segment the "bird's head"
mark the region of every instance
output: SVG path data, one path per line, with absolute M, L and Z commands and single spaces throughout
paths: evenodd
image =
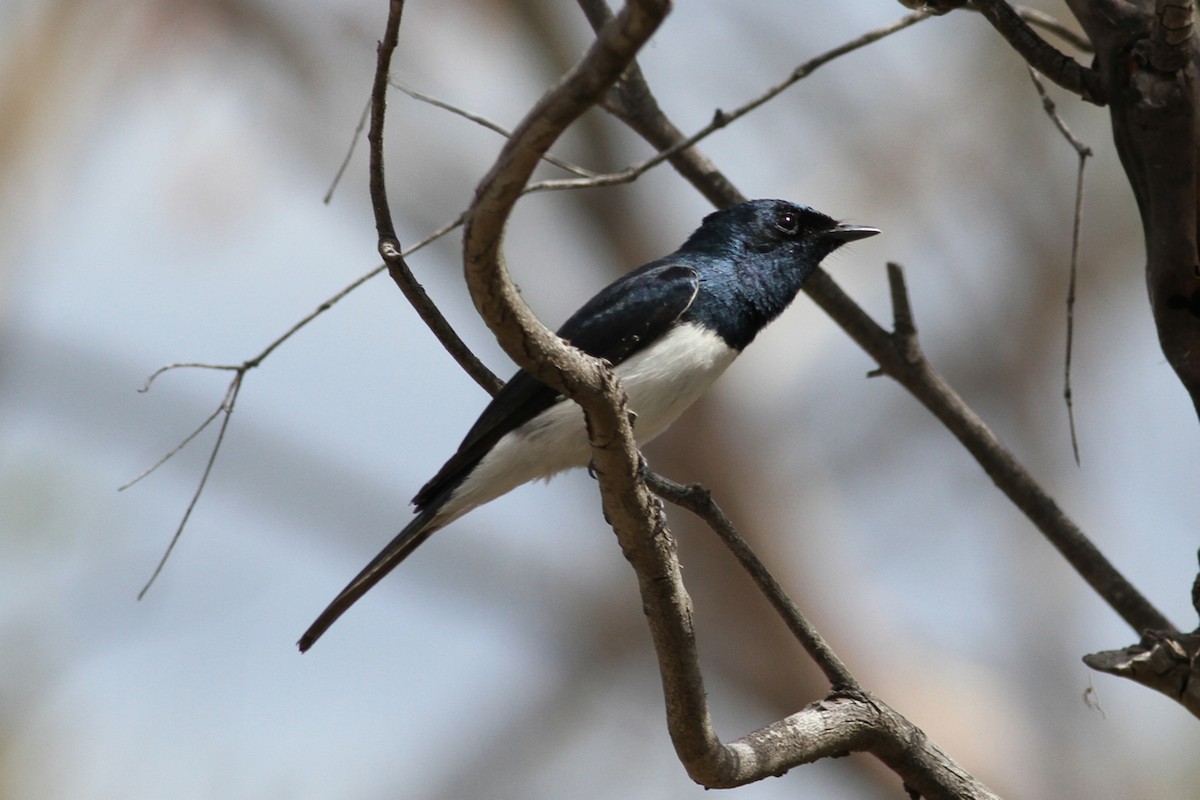
M 740 350 L 750 343 L 760 330 L 785 309 L 824 258 L 844 243 L 877 234 L 879 229 L 842 223 L 811 208 L 780 200 L 755 200 L 709 214 L 674 257 L 695 267 L 703 288 L 689 313 L 720 334 L 731 347 Z
M 810 263 L 814 267 L 827 255 L 843 244 L 879 233 L 877 228 L 841 223 L 809 207 L 781 200 L 754 200 L 711 213 L 704 218 L 701 225 L 686 242 L 682 249 L 716 255 L 736 257 L 747 254 L 759 254 Z

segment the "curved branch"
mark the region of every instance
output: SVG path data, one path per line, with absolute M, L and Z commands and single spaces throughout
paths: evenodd
M 378 238 L 378 251 L 386 265 L 390 276 L 421 318 L 461 367 L 486 391 L 494 395 L 503 382 L 492 373 L 464 343 L 416 279 L 406 261 L 393 224 L 386 188 L 383 154 L 383 135 L 391 57 L 396 47 L 404 0 L 391 0 L 384 36 L 377 46 L 377 61 L 370 103 L 370 124 L 368 129 L 370 193 Z
M 690 600 L 683 584 L 673 538 L 666 526 L 661 507 L 639 477 L 641 467 L 623 394 L 608 366 L 571 348 L 538 322 L 518 294 L 503 263 L 500 244 L 505 222 L 539 159 L 560 133 L 614 83 L 667 11 L 666 2 L 632 2 L 602 27 L 587 54 L 526 116 L 479 187 L 465 224 L 464 265 L 471 298 L 502 346 L 522 368 L 579 403 L 584 409 L 606 516 L 635 572 L 660 666 L 671 736 L 679 757 L 694 780 L 708 787 L 736 786 L 782 772 L 801 763 L 855 749 L 871 750 L 928 798 L 995 797 L 931 745 L 919 730 L 869 696 L 857 693 L 854 704 L 836 696 L 732 744 L 722 745 L 712 726 L 698 660 Z M 860 713 L 848 718 L 827 718 L 823 710 L 853 708 Z
M 717 738 L 708 712 L 697 654 L 690 600 L 684 588 L 673 541 L 660 507 L 638 477 L 639 461 L 624 400 L 610 369 L 567 345 L 540 323 L 520 298 L 503 263 L 499 245 L 504 225 L 536 162 L 568 124 L 598 100 L 623 71 L 669 9 L 663 2 L 630 3 L 598 31 L 596 41 L 580 63 L 529 111 L 478 188 L 468 216 L 464 236 L 464 261 L 468 287 L 477 308 L 507 353 L 524 369 L 584 407 L 605 514 L 635 571 L 659 661 L 673 742 L 691 777 L 706 785 L 724 785 L 722 778 L 734 770 L 736 758 Z

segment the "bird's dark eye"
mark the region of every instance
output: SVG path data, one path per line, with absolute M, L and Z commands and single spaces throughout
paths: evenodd
M 799 227 L 799 217 L 793 212 L 788 211 L 778 215 L 775 223 L 777 228 L 782 232 L 789 235 L 795 234 Z

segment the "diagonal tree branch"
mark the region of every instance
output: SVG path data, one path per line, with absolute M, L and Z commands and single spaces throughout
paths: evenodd
M 869 749 L 902 775 L 913 790 L 932 798 L 995 797 L 942 754 L 913 726 L 870 695 L 833 697 L 730 745 L 720 744 L 709 716 L 691 620 L 691 604 L 682 581 L 673 541 L 661 510 L 639 477 L 640 465 L 623 393 L 608 367 L 570 348 L 536 320 L 517 294 L 504 266 L 499 245 L 505 222 L 538 160 L 562 131 L 615 81 L 667 11 L 665 2 L 632 2 L 598 30 L 596 41 L 576 67 L 530 110 L 477 190 L 464 232 L 464 265 L 475 305 L 508 353 L 523 368 L 580 404 L 585 412 L 605 513 L 638 577 L 639 587 L 659 661 L 667 703 L 668 724 L 676 750 L 692 778 L 708 787 L 737 786 L 818 758 L 856 749 Z
M 851 335 L 879 361 L 881 371 L 904 386 L 933 413 L 976 459 L 1001 490 L 1027 516 L 1095 591 L 1135 630 L 1174 630 L 1174 626 L 1131 585 L 1029 474 L 996 436 L 928 362 L 919 348 L 916 329 L 912 326 L 903 275 L 898 265 L 888 264 L 888 274 L 896 310 L 896 333 L 884 335 L 882 343 L 875 334 L 868 339 L 865 334 L 876 326 L 873 321 Z M 902 326 L 903 317 L 911 322 Z M 904 298 L 902 305 L 894 298 Z
M 1174 626 L 1134 588 L 1089 540 L 986 425 L 920 355 L 914 336 L 897 338 L 882 328 L 835 283 L 828 273 L 818 267 L 803 290 L 877 362 L 883 372 L 900 383 L 958 438 L 1003 492 L 1014 502 L 1100 596 L 1138 633 L 1147 630 L 1174 630 Z M 658 148 L 663 150 L 682 140 L 682 133 L 664 116 L 639 70 L 632 68 L 626 72 L 606 108 Z M 746 199 L 694 146 L 673 155 L 669 161 L 695 187 L 718 206 L 728 206 Z M 591 8 L 593 0 L 581 0 L 593 25 L 603 17 Z M 893 291 L 904 289 L 898 268 L 889 271 Z
M 1026 9 L 1015 8 L 1004 0 L 899 0 L 905 6 L 940 15 L 962 7 L 980 12 L 1029 65 L 1063 88 L 1097 105 L 1104 105 L 1107 101 L 1102 81 L 1095 71 L 1083 66 L 1041 38 L 1030 24 L 1038 24 L 1070 39 L 1075 38 L 1068 32 L 1049 23 L 1045 16 Z
M 974 0 L 974 6 L 1024 59 L 1033 68 L 1061 87 L 1094 104 L 1103 105 L 1108 102 L 1108 95 L 1099 74 L 1093 70 L 1083 66 L 1042 39 L 1012 6 L 1004 0 Z
M 1091 53 L 1093 48 L 1090 41 L 1084 36 L 1072 29 L 1056 18 L 1037 9 L 1017 5 L 1014 10 L 1021 18 L 1031 25 L 1049 32 L 1084 53 Z
M 642 476 L 651 490 L 660 497 L 690 511 L 704 521 L 721 539 L 754 581 L 825 676 L 835 691 L 862 691 L 862 687 L 816 629 L 786 593 L 713 498 L 711 492 L 699 484 L 685 486 L 646 470 Z

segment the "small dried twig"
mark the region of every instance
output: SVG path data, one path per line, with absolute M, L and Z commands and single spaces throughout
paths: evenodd
M 173 535 L 150 576 L 137 595 L 138 601 L 142 600 L 164 568 L 166 563 L 180 539 L 205 487 L 226 434 L 234 407 L 242 386 L 245 369 L 239 369 L 230 384 L 220 406 L 184 443 L 189 441 L 215 419 L 218 414 L 224 414 L 214 445 L 209 455 L 197 486 Z M 180 449 L 183 445 L 179 446 L 158 463 L 160 464 Z
M 486 118 L 455 105 L 418 91 L 391 78 L 390 85 L 412 98 L 419 101 L 447 111 L 473 122 L 506 138 L 511 138 L 512 134 L 509 130 Z M 595 177 L 597 173 L 578 166 L 547 153 L 542 157 L 544 161 L 583 178 Z
M 1065 23 L 1050 15 L 1038 9 L 1021 6 L 1017 6 L 1013 8 L 1020 18 L 1032 25 L 1043 29 L 1053 34 L 1082 52 L 1091 53 L 1094 49 L 1089 39 L 1085 36 L 1068 27 Z
M 219 416 L 224 415 L 218 436 L 211 450 L 199 483 L 174 534 L 153 573 L 138 595 L 139 600 L 145 595 L 164 567 L 200 498 L 223 442 L 236 399 L 241 390 L 245 374 L 258 366 L 277 348 L 360 286 L 383 271 L 386 266 L 379 266 L 361 276 L 324 301 L 314 310 L 291 326 L 256 355 L 240 364 L 230 365 L 190 362 L 170 364 L 160 368 L 149 376 L 139 392 L 148 392 L 156 380 L 165 373 L 178 369 L 192 368 L 236 372 L 220 404 L 201 424 L 151 466 L 118 488 L 119 492 L 127 489 L 149 476 L 187 446 Z M 406 256 L 425 247 L 461 225 L 461 216 L 456 220 L 448 223 L 424 238 L 405 251 Z
M 461 339 L 416 279 L 407 263 L 393 223 L 386 186 L 383 158 L 383 134 L 387 103 L 387 92 L 391 57 L 397 43 L 400 22 L 404 5 L 403 0 L 391 0 L 384 38 L 377 46 L 377 66 L 371 94 L 370 115 L 367 138 L 369 145 L 369 186 L 378 240 L 378 250 L 394 282 L 446 350 L 481 387 L 493 394 L 503 383 L 475 355 Z
M 871 44 L 914 25 L 929 17 L 928 13 L 919 11 L 905 16 L 895 22 L 867 32 L 800 64 L 786 78 L 771 86 L 755 97 L 729 112 L 717 110 L 710 122 L 689 136 L 678 140 L 647 159 L 616 172 L 584 178 L 545 180 L 530 184 L 527 188 L 527 192 L 587 188 L 616 185 L 632 182 L 649 170 L 671 159 L 679 153 L 692 147 L 714 133 L 770 101 L 799 81 L 807 77 L 824 65 L 842 56 Z
M 225 400 L 199 425 L 187 436 L 150 466 L 128 481 L 117 488 L 118 491 L 125 491 L 147 477 L 181 451 L 213 422 L 225 408 Z M 191 367 L 218 370 L 236 370 L 241 374 L 240 367 L 225 365 L 216 365 L 196 363 L 181 363 L 166 366 L 160 369 L 150 376 L 143 388 L 138 392 L 145 392 L 149 390 L 154 379 L 168 370 Z
M 710 491 L 699 484 L 682 485 L 646 469 L 642 475 L 650 489 L 664 499 L 690 511 L 704 521 L 719 536 L 779 614 L 795 637 L 825 675 L 834 691 L 861 691 L 862 687 L 808 619 L 790 598 L 713 498 Z
M 1064 365 L 1064 386 L 1063 395 L 1067 410 L 1073 454 L 1076 464 L 1080 465 L 1080 458 L 1071 385 L 1071 371 L 1074 335 L 1074 315 L 1083 208 L 1084 171 L 1087 161 L 1093 151 L 1073 134 L 1062 118 L 1035 70 L 1029 66 L 1029 74 L 1042 102 L 1045 111 L 1060 132 L 1076 152 L 1078 159 L 1078 166 L 1076 180 L 1071 250 L 1067 299 L 1066 334 Z
M 367 121 L 370 109 L 370 101 L 368 100 L 357 124 L 346 153 L 323 199 L 323 203 L 327 205 L 332 201 L 332 197 L 344 174 L 347 169 Z

